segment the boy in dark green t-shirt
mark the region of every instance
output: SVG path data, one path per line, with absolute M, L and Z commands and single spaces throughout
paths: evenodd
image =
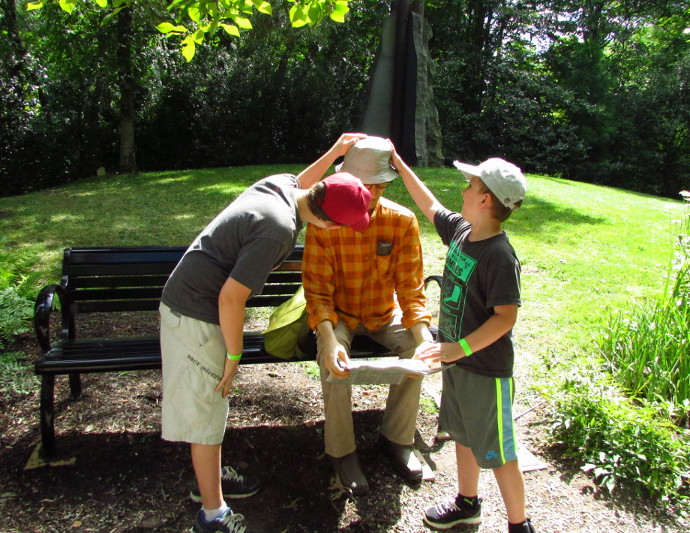
M 519 168 L 501 159 L 492 158 L 477 166 L 455 162 L 455 166 L 463 172 L 469 185 L 462 191 L 463 205 L 461 213 L 451 212 L 444 207 L 395 152 L 392 160 L 411 196 L 424 214 L 435 226 L 444 243 L 449 246 L 444 273 L 441 294 L 438 342 L 420 352 L 420 359 L 456 364 L 444 372 L 440 419 L 440 426 L 456 443 L 459 492 L 455 499 L 429 508 L 425 513 L 424 521 L 433 528 L 448 529 L 460 524 L 477 524 L 481 522 L 481 499 L 477 496 L 480 468 L 492 468 L 506 506 L 509 533 L 534 533 L 535 529 L 526 515 L 524 480 L 517 458 L 512 412 L 513 388 L 513 347 L 511 335 L 520 302 L 520 263 L 501 225 L 522 202 L 526 191 L 526 182 Z

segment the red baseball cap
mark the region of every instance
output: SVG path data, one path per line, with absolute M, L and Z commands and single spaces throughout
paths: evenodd
M 348 173 L 340 172 L 327 177 L 322 182 L 326 187 L 326 193 L 321 206 L 325 213 L 336 223 L 351 227 L 358 232 L 362 232 L 369 226 L 370 218 L 368 211 L 372 196 L 359 179 Z

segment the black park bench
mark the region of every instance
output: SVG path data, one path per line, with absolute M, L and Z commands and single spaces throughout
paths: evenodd
M 163 288 L 170 274 L 186 250 L 183 246 L 141 246 L 137 247 L 109 247 L 71 248 L 64 250 L 61 283 L 46 286 L 39 292 L 35 306 L 34 323 L 41 354 L 35 362 L 35 373 L 41 377 L 40 422 L 42 453 L 47 459 L 56 453 L 54 419 L 55 376 L 69 376 L 70 393 L 73 399 L 79 399 L 82 391 L 80 374 L 155 369 L 161 368 L 161 355 L 158 335 L 140 336 L 115 335 L 96 338 L 80 337 L 78 329 L 80 315 L 95 313 L 151 312 L 158 309 Z M 271 273 L 261 294 L 254 295 L 247 303 L 247 307 L 273 308 L 288 300 L 301 285 L 301 266 L 303 246 L 298 244 L 282 265 Z M 265 352 L 261 331 L 244 331 L 242 364 L 286 362 Z M 357 337 L 353 343 L 351 357 L 372 357 L 397 355 L 366 337 Z M 315 341 L 309 357 L 315 359 Z M 53 340 L 50 329 L 59 330 Z

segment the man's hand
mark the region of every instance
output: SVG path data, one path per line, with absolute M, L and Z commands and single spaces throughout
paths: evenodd
M 346 378 L 351 372 L 345 368 L 349 365 L 350 360 L 346 350 L 340 343 L 333 343 L 335 344 L 326 345 L 324 351 L 324 365 L 331 375 L 338 379 Z
M 434 340 L 427 340 L 425 339 L 419 344 L 415 350 L 414 356 L 411 358 L 416 359 L 421 359 L 421 354 L 432 345 L 434 344 Z
M 224 374 L 221 380 L 214 391 L 221 392 L 222 397 L 225 398 L 229 395 L 233 380 L 237 372 L 238 367 L 240 360 L 231 360 L 226 357 L 225 360 L 224 370 Z

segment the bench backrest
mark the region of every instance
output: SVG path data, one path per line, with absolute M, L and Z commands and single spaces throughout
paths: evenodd
M 92 248 L 69 248 L 64 251 L 62 283 L 66 298 L 72 314 L 96 312 L 157 310 L 165 283 L 187 248 L 183 246 L 138 247 Z M 301 266 L 303 246 L 299 244 L 282 265 L 271 273 L 261 294 L 255 295 L 246 303 L 248 307 L 276 306 L 290 298 L 301 285 Z

